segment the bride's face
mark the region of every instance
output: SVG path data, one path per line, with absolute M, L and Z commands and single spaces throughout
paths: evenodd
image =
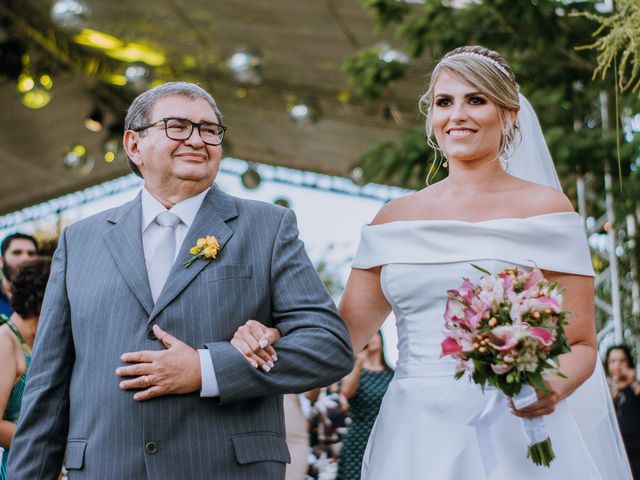
M 498 156 L 503 128 L 499 113 L 499 107 L 490 99 L 460 77 L 447 71 L 443 71 L 434 84 L 431 122 L 438 144 L 449 161 L 495 160 Z

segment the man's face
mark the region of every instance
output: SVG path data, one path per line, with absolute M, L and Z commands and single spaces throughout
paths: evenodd
M 13 272 L 20 265 L 29 259 L 34 258 L 37 254 L 36 246 L 30 240 L 17 238 L 11 241 L 3 257 L 0 258 L 1 264 L 5 271 Z
M 190 137 L 186 140 L 173 140 L 166 137 L 163 121 L 141 133 L 126 131 L 125 142 L 128 146 L 128 153 L 132 161 L 138 166 L 145 180 L 145 184 L 150 191 L 159 190 L 171 190 L 173 185 L 182 189 L 186 183 L 196 186 L 210 185 L 218 172 L 222 155 L 222 147 L 205 144 L 201 139 L 198 129 L 194 128 Z M 152 124 L 166 118 L 174 117 L 187 119 L 196 122 L 208 122 L 219 123 L 212 108 L 206 100 L 201 98 L 194 99 L 184 96 L 164 97 L 157 101 L 152 110 L 149 123 Z

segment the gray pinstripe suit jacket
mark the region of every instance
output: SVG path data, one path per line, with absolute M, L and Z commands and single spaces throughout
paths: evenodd
M 214 187 L 209 191 L 184 242 L 158 302 L 153 305 L 142 250 L 140 197 L 118 208 L 92 216 L 67 228 L 61 236 L 45 298 L 19 425 L 10 451 L 9 476 L 12 480 L 56 479 L 65 453 L 69 479 L 224 479 L 282 479 L 289 456 L 285 441 L 281 393 L 298 392 L 334 382 L 352 370 L 353 356 L 346 329 L 304 250 L 292 212 L 273 205 L 234 198 Z M 119 390 L 115 369 L 122 364 L 118 357 L 125 352 L 163 348 L 148 333 L 154 323 L 195 348 L 209 348 L 221 393 L 218 399 L 202 399 L 197 393 L 164 397 L 140 403 L 132 399 L 133 392 Z M 237 328 L 251 318 L 279 328 L 284 337 L 276 344 L 279 360 L 269 374 L 252 368 L 229 342 Z M 215 234 L 222 248 L 217 260 L 198 261 L 188 268 L 182 266 L 197 238 Z

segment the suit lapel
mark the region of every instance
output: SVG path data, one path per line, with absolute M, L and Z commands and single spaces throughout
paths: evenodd
M 153 310 L 153 302 L 149 284 L 143 249 L 141 227 L 142 223 L 141 200 L 140 193 L 135 200 L 115 210 L 112 216 L 108 220 L 114 226 L 105 234 L 104 239 L 123 278 L 148 315 Z
M 188 250 L 196 244 L 198 239 L 210 235 L 216 236 L 222 251 L 225 245 L 233 235 L 233 230 L 224 222 L 238 215 L 235 203 L 231 197 L 223 193 L 214 185 L 205 198 L 189 230 L 181 247 L 175 262 L 170 272 L 166 283 L 150 315 L 149 323 L 191 283 L 198 274 L 210 263 L 217 260 L 198 260 L 186 268 L 183 263 L 192 257 Z

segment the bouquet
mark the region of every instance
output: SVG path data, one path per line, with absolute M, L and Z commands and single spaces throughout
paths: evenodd
M 530 272 L 522 271 L 514 267 L 506 268 L 494 275 L 474 265 L 473 266 L 484 273 L 477 285 L 466 279 L 457 290 L 449 290 L 445 313 L 445 332 L 447 336 L 442 343 L 442 356 L 450 355 L 458 360 L 455 378 L 459 380 L 465 373 L 483 389 L 488 384 L 512 399 L 517 409 L 537 401 L 534 388 L 544 393 L 548 391 L 542 379 L 547 372 L 566 378 L 559 370 L 555 360 L 558 355 L 571 351 L 564 328 L 568 322 L 569 311 L 562 311 L 562 294 L 557 285 L 546 280 L 539 269 L 535 268 Z M 528 445 L 527 456 L 537 465 L 549 466 L 555 455 L 542 418 L 521 419 Z

